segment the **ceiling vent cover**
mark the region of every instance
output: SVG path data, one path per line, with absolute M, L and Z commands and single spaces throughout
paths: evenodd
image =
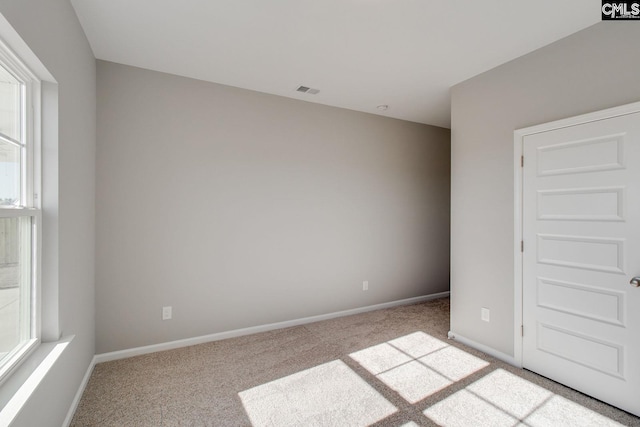
M 312 94 L 314 95 L 320 92 L 318 91 L 320 90 L 312 88 L 304 86 L 300 86 L 295 90 L 298 92 Z

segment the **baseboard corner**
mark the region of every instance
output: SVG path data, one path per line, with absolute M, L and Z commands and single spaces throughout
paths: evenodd
M 477 342 L 454 332 L 455 331 L 448 331 L 448 338 L 456 341 L 469 347 L 473 348 L 489 355 L 504 362 L 517 367 L 521 367 L 519 363 L 516 361 L 515 357 L 499 351 L 488 346 Z

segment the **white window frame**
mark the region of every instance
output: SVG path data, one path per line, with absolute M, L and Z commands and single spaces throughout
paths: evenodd
M 24 302 L 30 305 L 29 318 L 20 320 L 29 322 L 29 337 L 4 357 L 0 366 L 0 384 L 6 380 L 10 375 L 37 347 L 40 343 L 41 335 L 41 307 L 42 303 L 41 280 L 41 238 L 42 234 L 41 193 L 41 81 L 1 39 L 0 41 L 0 64 L 23 84 L 21 108 L 22 143 L 21 156 L 21 206 L 13 207 L 0 207 L 0 218 L 13 218 L 18 217 L 31 218 L 31 247 L 29 267 L 30 279 L 28 301 Z

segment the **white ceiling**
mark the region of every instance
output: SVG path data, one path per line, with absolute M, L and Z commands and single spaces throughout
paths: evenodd
M 230 0 L 71 0 L 96 57 L 105 60 L 307 101 L 445 127 L 450 127 L 449 87 L 600 21 L 600 2 L 596 0 Z M 300 84 L 321 90 L 316 96 L 294 91 Z M 390 105 L 388 110 L 380 111 L 376 107 L 382 104 Z

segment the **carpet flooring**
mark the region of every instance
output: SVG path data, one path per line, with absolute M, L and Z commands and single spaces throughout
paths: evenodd
M 447 338 L 449 327 L 449 299 L 440 299 L 424 303 L 381 310 L 294 327 L 103 363 L 96 365 L 72 422 L 72 426 L 377 426 L 531 426 L 640 426 L 639 418 L 525 370 L 518 369 Z

